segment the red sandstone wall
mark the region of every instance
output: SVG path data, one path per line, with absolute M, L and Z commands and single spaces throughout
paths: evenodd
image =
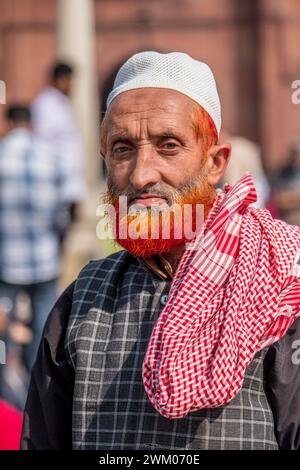
M 209 63 L 215 72 L 223 107 L 223 122 L 225 128 L 261 142 L 266 165 L 272 170 L 284 160 L 290 142 L 299 134 L 300 107 L 291 103 L 291 82 L 300 78 L 300 4 L 299 0 L 212 0 L 95 0 L 95 8 L 97 39 L 97 64 L 100 91 L 103 91 L 112 78 L 117 66 L 131 54 L 139 50 L 152 49 L 163 51 L 177 50 L 186 52 Z M 43 85 L 47 68 L 55 56 L 56 0 L 0 0 L 0 78 L 7 83 L 7 101 L 30 101 Z M 4 108 L 1 104 L 0 109 L 0 133 L 4 131 L 1 115 Z

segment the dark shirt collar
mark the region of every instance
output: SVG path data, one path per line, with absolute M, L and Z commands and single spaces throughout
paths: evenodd
M 162 280 L 171 281 L 173 280 L 174 274 L 173 269 L 170 263 L 161 255 L 155 255 L 151 258 L 139 258 L 139 261 L 148 269 Z

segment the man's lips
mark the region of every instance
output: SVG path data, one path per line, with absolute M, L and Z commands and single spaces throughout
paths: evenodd
M 136 204 L 146 206 L 144 207 L 149 207 L 153 205 L 155 205 L 166 204 L 167 202 L 166 198 L 162 198 L 162 197 L 155 195 L 148 194 L 144 195 L 140 195 L 130 201 L 130 205 Z

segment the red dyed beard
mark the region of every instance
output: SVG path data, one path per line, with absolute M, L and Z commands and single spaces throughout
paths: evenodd
M 125 249 L 137 257 L 149 258 L 156 254 L 161 254 L 169 252 L 172 248 L 183 244 L 191 240 L 190 236 L 195 237 L 198 233 L 196 229 L 199 224 L 199 208 L 197 212 L 197 205 L 202 205 L 203 209 L 201 213 L 203 222 L 212 206 L 216 194 L 214 188 L 208 184 L 206 176 L 202 172 L 196 181 L 185 184 L 178 190 L 174 190 L 176 197 L 170 197 L 170 189 L 167 194 L 161 187 L 158 191 L 157 186 L 148 187 L 144 190 L 139 192 L 127 194 L 121 194 L 109 179 L 108 190 L 105 196 L 105 201 L 114 207 L 116 216 L 113 231 L 116 241 Z M 132 213 L 132 210 L 138 206 L 127 206 L 127 213 L 120 217 L 120 211 L 119 196 L 128 196 L 129 204 L 132 199 L 142 193 L 155 194 L 168 200 L 168 205 L 160 206 L 161 216 L 157 217 L 151 217 L 151 212 L 148 208 Z M 185 227 L 188 222 L 194 234 L 186 235 Z M 190 205 L 189 213 L 185 207 L 186 203 Z M 136 230 L 133 239 L 132 232 L 133 226 Z M 166 238 L 163 233 L 168 233 Z M 112 220 L 109 224 L 113 225 Z M 152 237 L 154 232 L 155 238 Z

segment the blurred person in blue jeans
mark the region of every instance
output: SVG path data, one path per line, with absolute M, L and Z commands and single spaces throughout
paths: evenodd
M 7 108 L 6 116 L 10 131 L 0 143 L 0 307 L 7 312 L 9 322 L 13 322 L 16 300 L 19 293 L 24 292 L 30 297 L 32 316 L 30 326 L 34 335 L 31 343 L 27 344 L 24 351 L 26 364 L 29 370 L 33 365 L 45 322 L 57 296 L 57 280 L 60 270 L 59 247 L 59 219 L 64 207 L 63 190 L 64 181 L 59 160 L 48 145 L 34 135 L 31 129 L 31 115 L 28 107 L 18 105 Z M 7 332 L 1 336 L 7 343 L 8 352 L 11 347 Z M 3 365 L 0 365 L 0 376 L 3 375 Z

